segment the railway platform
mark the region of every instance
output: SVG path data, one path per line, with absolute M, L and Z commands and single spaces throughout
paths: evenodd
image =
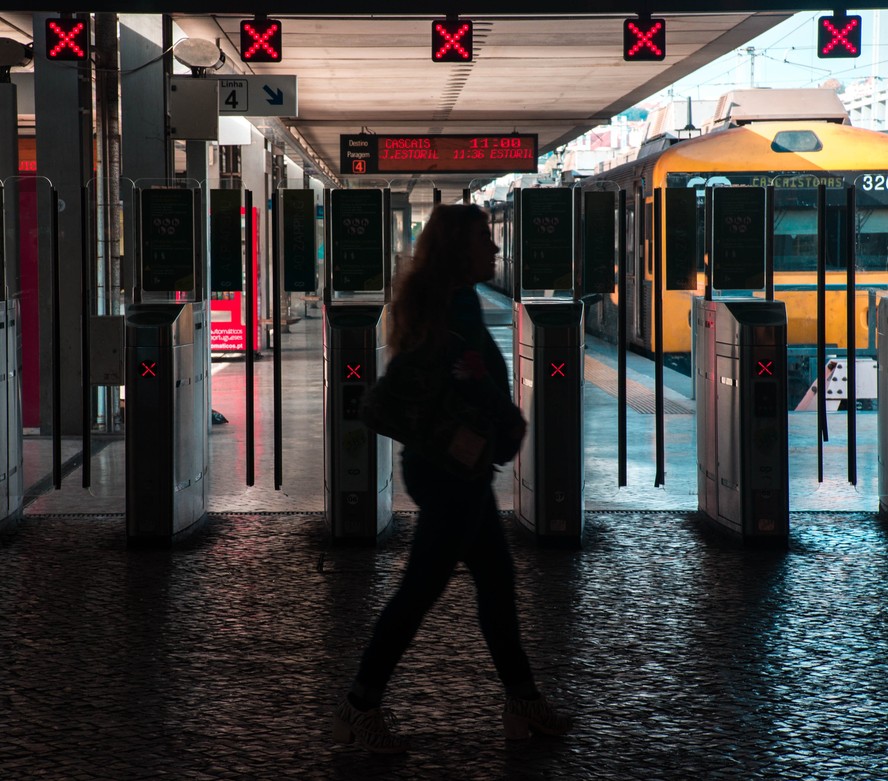
M 394 531 L 378 549 L 330 547 L 323 517 L 320 320 L 309 316 L 284 335 L 285 487 L 273 490 L 269 441 L 270 360 L 257 360 L 257 485 L 243 485 L 242 363 L 214 362 L 213 403 L 231 422 L 213 427 L 210 518 L 202 532 L 174 550 L 128 550 L 125 538 L 122 441 L 104 443 L 93 458 L 93 487 L 84 490 L 73 443 L 66 442 L 67 474 L 60 492 L 34 481 L 24 520 L 0 541 L 0 779 L 280 779 L 360 781 L 367 779 L 651 780 L 878 781 L 888 777 L 888 577 L 888 525 L 835 492 L 833 511 L 794 510 L 787 551 L 743 549 L 698 524 L 693 494 L 653 492 L 647 480 L 603 500 L 607 414 L 587 415 L 587 514 L 582 550 L 541 550 L 518 529 L 511 515 L 511 474 L 498 476 L 497 492 L 515 562 L 523 637 L 542 689 L 577 718 L 576 731 L 566 739 L 507 743 L 500 724 L 502 693 L 477 624 L 470 576 L 460 568 L 396 672 L 387 702 L 414 745 L 405 757 L 381 757 L 331 743 L 329 715 L 350 681 L 375 617 L 397 585 L 414 528 L 414 508 L 396 478 Z M 650 466 L 644 367 L 631 356 L 631 477 Z M 680 434 L 694 420 L 681 378 L 667 375 L 672 472 L 693 456 Z M 587 405 L 611 403 L 606 379 L 614 357 L 598 349 L 587 366 Z M 485 294 L 492 330 L 505 349 L 512 338 L 501 299 Z M 28 438 L 26 468 L 37 477 L 48 463 L 48 442 Z

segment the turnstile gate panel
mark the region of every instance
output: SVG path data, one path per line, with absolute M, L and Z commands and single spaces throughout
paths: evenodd
M 888 514 L 888 296 L 882 296 L 878 302 L 877 315 L 878 385 L 878 418 L 877 422 L 879 506 L 879 512 L 883 515 Z
M 128 540 L 133 543 L 168 544 L 190 531 L 206 517 L 208 462 L 208 410 L 206 317 L 203 303 L 146 303 L 130 305 L 126 312 L 126 515 Z
M 324 438 L 326 519 L 334 541 L 344 541 L 374 543 L 389 527 L 392 517 L 393 475 L 392 441 L 367 429 L 360 418 L 360 407 L 363 395 L 382 373 L 385 360 L 387 307 L 380 305 L 345 306 L 327 304 L 324 309 Z
M 22 515 L 24 493 L 22 427 L 21 375 L 22 355 L 19 310 L 18 301 L 6 301 L 0 304 L 0 373 L 0 412 L 3 416 L 5 424 L 0 432 L 0 529 L 13 525 Z
M 748 540 L 786 540 L 788 533 L 788 426 L 786 394 L 786 317 L 784 303 L 757 299 L 707 301 L 695 298 L 696 360 L 698 500 L 700 510 L 718 525 Z
M 584 517 L 583 421 L 584 351 L 583 324 L 583 305 L 578 302 L 536 304 L 515 304 L 515 335 L 514 396 L 528 424 L 527 435 L 514 462 L 516 516 L 521 524 L 543 541 L 581 543 Z

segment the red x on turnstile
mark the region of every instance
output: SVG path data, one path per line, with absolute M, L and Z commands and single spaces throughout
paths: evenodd
M 360 370 L 361 368 L 361 364 L 357 364 L 354 366 L 346 363 L 347 373 L 346 379 L 350 379 L 354 378 L 359 379 L 361 378 Z
M 550 375 L 552 377 L 559 376 L 566 377 L 564 370 L 565 362 L 558 364 L 550 361 L 550 364 L 552 371 Z
M 761 361 L 761 360 L 757 362 L 757 376 L 773 376 L 773 361 Z
M 141 377 L 157 377 L 155 370 L 157 365 L 155 361 L 148 361 L 146 360 L 141 362 Z

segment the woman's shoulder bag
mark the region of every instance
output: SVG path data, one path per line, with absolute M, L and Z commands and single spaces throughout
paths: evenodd
M 457 476 L 470 481 L 490 473 L 495 452 L 496 438 L 494 426 L 486 415 L 467 401 L 459 391 L 448 364 L 430 348 L 422 347 L 414 350 L 400 353 L 391 360 L 384 375 L 364 395 L 360 417 L 368 429 L 402 443 Z

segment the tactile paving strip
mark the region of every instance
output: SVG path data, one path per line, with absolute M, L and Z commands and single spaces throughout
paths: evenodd
M 616 399 L 618 396 L 618 375 L 617 371 L 603 363 L 587 355 L 585 359 L 585 379 L 591 382 Z M 637 412 L 644 414 L 655 414 L 655 395 L 651 390 L 636 381 L 627 378 L 626 385 L 627 405 Z M 664 397 L 664 414 L 693 414 L 694 410 L 670 399 Z

